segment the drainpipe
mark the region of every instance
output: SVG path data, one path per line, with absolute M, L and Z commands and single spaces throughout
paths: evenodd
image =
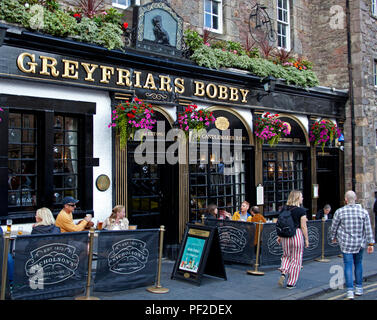
M 351 21 L 350 4 L 350 0 L 346 0 L 346 13 L 347 35 L 347 40 L 348 62 L 349 86 L 349 95 L 351 114 L 351 142 L 352 164 L 352 190 L 356 192 L 356 185 L 355 152 L 355 113 L 353 85 L 353 72 L 351 48 Z

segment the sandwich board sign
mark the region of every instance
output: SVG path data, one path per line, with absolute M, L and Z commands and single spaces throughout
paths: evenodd
M 200 285 L 203 274 L 221 278 L 227 280 L 219 239 L 217 227 L 213 226 L 207 226 L 196 224 L 187 223 L 179 254 L 174 267 L 171 278 L 174 279 L 181 279 L 190 281 Z

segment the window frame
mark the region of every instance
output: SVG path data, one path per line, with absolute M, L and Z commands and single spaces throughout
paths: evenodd
M 276 11 L 277 17 L 276 15 L 277 27 L 277 45 L 279 49 L 283 49 L 287 51 L 291 51 L 291 44 L 290 15 L 290 2 L 289 0 L 277 0 L 276 7 Z M 283 27 L 285 27 L 286 33 L 285 37 L 286 41 L 286 47 L 280 46 L 279 45 L 279 41 L 280 37 L 283 37 L 283 35 L 279 33 L 279 28 L 280 24 Z M 279 18 L 279 14 L 280 10 L 286 13 L 287 20 L 280 20 Z M 281 1 L 282 3 L 286 1 L 287 8 L 279 7 L 279 2 Z
M 371 0 L 371 13 L 372 17 L 377 18 L 377 0 Z
M 4 94 L 0 94 L 0 101 L 4 110 L 2 114 L 3 121 L 0 127 L 0 135 L 7 138 L 0 145 L 0 189 L 0 220 L 4 220 L 8 218 L 13 219 L 18 223 L 22 223 L 35 222 L 35 207 L 29 207 L 25 210 L 17 209 L 8 212 L 8 128 L 9 112 L 30 113 L 36 115 L 39 128 L 37 140 L 37 159 L 38 185 L 37 202 L 36 206 L 40 207 L 44 206 L 50 208 L 55 215 L 62 209 L 62 205 L 55 205 L 53 198 L 53 152 L 54 134 L 53 127 L 54 115 L 63 114 L 70 116 L 79 118 L 80 126 L 80 136 L 79 140 L 80 150 L 79 168 L 81 177 L 78 183 L 80 189 L 79 198 L 81 206 L 74 212 L 74 218 L 80 218 L 89 213 L 93 215 L 93 166 L 98 165 L 96 159 L 93 158 L 93 116 L 96 111 L 96 104 L 81 101 L 63 100 L 33 97 L 29 96 L 19 96 Z
M 377 59 L 374 59 L 373 62 L 373 79 L 374 87 L 377 88 Z
M 286 202 L 290 191 L 294 189 L 300 190 L 304 193 L 305 185 L 305 154 L 302 150 L 293 148 L 289 149 L 276 148 L 271 150 L 263 149 L 262 154 L 262 162 L 264 194 L 264 198 L 265 214 L 268 216 L 277 212 L 281 209 L 279 205 L 283 206 Z M 268 200 L 269 195 L 273 195 L 273 201 Z M 269 155 L 273 155 L 273 158 L 269 158 Z M 270 203 L 272 208 L 270 211 L 269 207 Z M 288 187 L 284 188 L 284 183 Z M 268 164 L 274 164 L 270 167 Z M 290 154 L 293 157 L 290 159 Z
M 223 10 L 222 5 L 223 7 L 223 1 L 221 0 L 203 0 L 203 29 L 207 30 L 211 32 L 222 34 L 223 32 Z M 213 26 L 213 16 L 218 16 L 218 27 L 217 29 L 210 27 L 206 26 L 206 17 L 207 15 L 211 15 L 211 26 Z M 213 5 L 214 1 L 218 3 L 218 14 L 216 15 L 213 12 Z M 211 12 L 206 11 L 206 1 L 210 1 L 211 3 Z

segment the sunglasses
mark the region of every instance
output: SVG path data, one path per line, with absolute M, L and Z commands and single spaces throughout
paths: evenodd
M 72 207 L 76 207 L 76 204 L 67 203 L 69 204 L 66 204 Z

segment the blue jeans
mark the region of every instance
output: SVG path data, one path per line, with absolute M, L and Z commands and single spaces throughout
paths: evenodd
M 364 249 L 360 249 L 359 253 L 354 254 L 350 253 L 343 253 L 344 269 L 344 273 L 346 286 L 347 290 L 353 290 L 353 264 L 355 267 L 355 277 L 356 287 L 362 287 L 363 273 L 362 261 Z

